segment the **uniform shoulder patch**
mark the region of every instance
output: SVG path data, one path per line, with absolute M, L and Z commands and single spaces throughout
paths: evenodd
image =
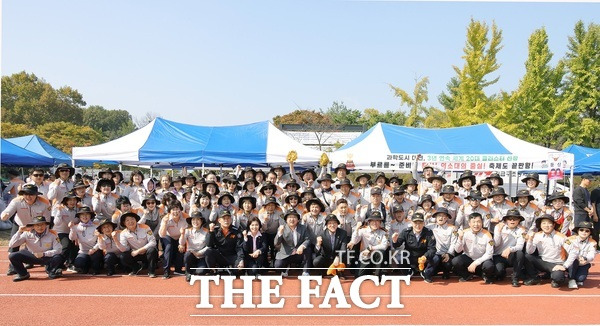
M 489 245 L 494 246 L 495 243 L 494 240 L 490 240 L 488 243 Z
M 485 217 L 487 219 L 491 219 L 491 214 L 486 214 Z
M 565 241 L 566 244 L 569 245 L 571 244 L 571 241 L 567 238 Z
M 568 220 L 566 221 L 570 221 L 574 218 L 570 215 L 569 216 L 568 215 L 566 219 Z

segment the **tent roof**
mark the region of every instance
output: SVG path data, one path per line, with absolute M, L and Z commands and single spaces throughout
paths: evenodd
M 36 135 L 30 135 L 19 137 L 5 139 L 8 141 L 18 146 L 43 156 L 54 159 L 54 165 L 59 165 L 57 164 L 64 163 L 71 164 L 71 157 L 67 154 L 54 147 Z
M 4 139 L 1 139 L 1 158 L 0 162 L 2 165 L 25 166 L 53 166 L 53 161 L 52 159 L 35 153 L 27 150 L 16 145 Z
M 576 145 L 571 145 L 562 150 L 565 152 L 574 154 L 575 163 L 577 164 L 579 160 L 581 160 L 600 152 L 600 149 L 593 148 Z
M 117 161 L 124 164 L 135 165 L 147 165 L 156 167 L 175 166 L 219 166 L 234 166 L 238 164 L 252 165 L 257 166 L 271 164 L 286 164 L 286 154 L 291 150 L 296 150 L 298 154 L 298 163 L 316 163 L 321 153 L 303 145 L 286 135 L 271 123 L 266 121 L 243 125 L 231 126 L 197 126 L 156 118 L 150 124 L 123 137 L 103 144 L 87 147 L 73 147 L 73 156 L 76 161 L 93 159 Z

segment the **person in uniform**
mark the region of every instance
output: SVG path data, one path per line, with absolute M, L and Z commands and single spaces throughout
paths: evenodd
M 357 176 L 355 180 L 357 183 L 356 192 L 359 193 L 362 199 L 362 202 L 368 202 L 370 199 L 370 193 L 371 185 L 370 187 L 369 182 L 371 179 L 371 175 L 367 173 L 363 173 L 358 176 Z
M 593 229 L 593 224 L 590 222 L 582 221 L 573 229 L 574 235 L 569 238 L 570 243 L 567 252 L 574 252 L 569 258 L 573 261 L 568 268 L 569 280 L 568 288 L 575 289 L 583 285 L 583 283 L 587 278 L 591 264 L 596 254 L 595 249 L 597 245 L 596 241 L 591 238 L 591 233 Z
M 524 219 L 517 208 L 508 210 L 501 223 L 497 224 L 494 231 L 494 254 L 493 259 L 497 272 L 497 280 L 503 280 L 506 275 L 506 267 L 513 267 L 512 282 L 512 287 L 519 287 L 519 275 L 523 269 L 525 259 L 523 250 L 527 233 L 527 229 L 520 224 Z
M 84 206 L 93 207 L 93 202 L 92 200 L 93 196 L 87 191 L 88 185 L 81 181 L 77 181 L 74 185 L 72 190 L 74 191 L 76 195 L 79 199 L 79 206 Z
M 353 186 L 349 179 L 344 179 L 339 181 L 336 185 L 336 188 L 340 190 L 333 195 L 334 200 L 332 204 L 332 211 L 334 211 L 336 207 L 335 203 L 340 199 L 345 199 L 349 205 L 351 209 L 355 209 L 362 201 L 360 195 L 352 192 Z
M 412 168 L 412 175 L 414 179 L 418 182 L 418 186 L 419 196 L 421 196 L 427 193 L 428 189 L 432 186 L 428 179 L 434 176 L 434 167 L 428 164 L 423 167 L 422 177 L 419 176 L 417 172 L 418 166 L 418 162 L 422 159 L 422 155 L 418 154 Z M 436 167 L 438 170 L 437 176 L 444 176 L 445 171 L 442 167 Z
M 300 196 L 302 204 L 305 204 L 309 200 L 315 198 L 317 198 L 314 189 L 311 187 L 307 187 L 301 192 Z
M 389 201 L 384 203 L 386 207 L 391 207 L 396 204 L 402 206 L 404 212 L 408 212 L 416 207 L 416 203 L 409 199 L 405 197 L 405 188 L 401 186 L 397 186 L 392 189 L 392 196 Z
M 160 176 L 160 188 L 155 191 L 156 196 L 158 200 L 162 200 L 163 197 L 165 193 L 170 193 L 171 191 L 171 176 L 167 174 L 165 174 Z
M 416 179 L 412 178 L 404 185 L 405 191 L 405 197 L 415 203 L 417 203 L 418 202 L 420 198 L 419 194 L 418 183 Z
M 319 199 L 315 198 L 310 200 L 306 202 L 306 207 L 308 208 L 308 212 L 303 215 L 301 220 L 301 224 L 307 227 L 310 237 L 311 243 L 314 244 L 317 237 L 322 235 L 326 228 L 325 218 L 327 214 L 324 213 L 325 207 Z
M 220 196 L 217 201 L 217 206 L 216 211 L 218 215 L 219 216 L 220 216 L 220 212 L 225 211 L 225 210 L 231 212 L 232 214 L 236 212 L 239 208 L 235 205 L 235 199 L 231 193 L 225 191 L 220 194 Z M 242 197 L 252 197 L 248 194 L 246 194 Z
M 346 243 L 350 241 L 353 230 L 356 228 L 357 222 L 356 218 L 355 211 L 350 208 L 347 201 L 341 197 L 336 203 L 336 210 L 332 213 L 337 217 L 339 224 L 339 228 L 343 229 L 347 235 Z
M 470 228 L 465 230 L 459 230 L 458 235 L 458 239 L 455 250 L 458 255 L 452 259 L 452 263 L 455 273 L 459 275 L 459 281 L 464 282 L 468 281 L 473 278 L 473 274 L 481 274 L 485 283 L 492 284 L 496 274 L 495 266 L 493 262 L 494 242 L 491 233 L 483 228 L 483 217 L 478 213 L 471 213 L 469 216 L 469 224 Z
M 112 235 L 114 242 L 121 252 L 119 257 L 122 265 L 130 270 L 129 276 L 137 275 L 143 268 L 146 263 L 148 266 L 148 275 L 151 279 L 156 277 L 155 271 L 158 258 L 157 244 L 155 236 L 149 226 L 145 224 L 139 224 L 140 217 L 136 214 L 132 212 L 121 215 L 119 224 L 124 229 L 113 231 Z
M 533 198 L 533 204 L 539 207 L 543 206 L 545 202 L 546 196 L 543 190 L 537 188 L 541 182 L 539 178 L 539 174 L 537 172 L 533 172 L 525 175 L 525 176 L 521 181 L 526 184 L 527 190 Z
M 347 258 L 347 253 L 348 235 L 344 229 L 339 228 L 340 222 L 335 214 L 328 214 L 325 219 L 326 227 L 326 231 L 320 236 L 316 237 L 315 252 L 316 256 L 313 261 L 313 266 L 316 268 L 324 268 L 324 273 L 332 264 L 340 278 L 344 278 L 342 269 Z
M 68 223 L 69 233 L 69 239 L 79 244 L 79 250 L 76 257 L 73 262 L 74 267 L 76 272 L 82 274 L 87 274 L 90 270 L 90 266 L 92 271 L 92 275 L 97 275 L 100 271 L 102 267 L 102 252 L 95 248 L 97 241 L 98 235 L 96 231 L 98 224 L 93 221 L 95 215 L 90 207 L 84 206 L 79 209 L 77 213 L 78 222 L 72 221 Z
M 261 232 L 267 239 L 270 254 L 271 264 L 274 264 L 275 251 L 275 247 L 274 240 L 279 226 L 284 224 L 285 222 L 281 217 L 283 211 L 279 206 L 277 199 L 273 196 L 268 198 L 267 199 L 263 207 L 259 211 L 258 215 L 262 225 Z
M 389 179 L 385 174 L 384 172 L 377 172 L 375 175 L 374 179 L 375 183 L 373 187 L 377 187 L 381 190 L 382 194 L 382 198 L 387 198 L 391 191 L 391 189 L 388 185 L 389 183 Z
M 491 180 L 490 181 L 492 185 L 492 190 L 495 190 L 499 188 L 497 187 L 503 186 L 503 179 L 500 175 L 499 173 L 494 171 L 485 179 Z
M 381 188 L 376 186 L 371 189 L 371 199 L 369 204 L 360 207 L 360 209 L 357 209 L 360 222 L 361 221 L 365 221 L 369 215 L 370 216 L 373 211 L 379 211 L 381 215 L 383 222 L 387 221 L 388 217 L 388 209 L 382 201 L 383 197 L 383 192 Z
M 570 254 L 566 250 L 570 244 L 570 240 L 563 233 L 555 231 L 558 225 L 552 215 L 542 214 L 535 221 L 538 232 L 528 238 L 526 245 L 525 265 L 526 273 L 529 278 L 523 283 L 526 285 L 532 285 L 539 284 L 541 279 L 536 275 L 540 272 L 551 273 L 551 286 L 558 289 L 565 280 L 565 273 L 570 266 L 566 263 Z M 537 250 L 538 255 L 533 254 Z
M 459 187 L 458 191 L 458 195 L 462 200 L 466 199 L 466 198 L 472 190 L 476 190 L 472 188 L 476 185 L 476 178 L 472 171 L 470 170 L 465 170 L 460 176 L 457 182 Z
M 245 197 L 240 197 L 239 202 L 239 208 L 233 217 L 232 225 L 241 230 L 247 230 L 248 222 L 254 217 L 258 218 L 258 211 L 256 208 L 256 198 L 251 196 L 243 196 Z
M 189 226 L 183 230 L 181 230 L 181 235 L 179 239 L 179 248 L 184 248 L 184 259 L 186 282 L 190 282 L 192 274 L 201 275 L 205 273 L 205 270 L 208 266 L 206 259 L 206 253 L 209 247 L 210 249 L 209 236 L 209 231 L 206 227 L 206 218 L 198 211 L 194 211 L 186 220 Z
M 181 230 L 186 228 L 188 225 L 187 221 L 182 218 L 183 207 L 180 202 L 176 201 L 170 204 L 167 208 L 167 215 L 164 216 L 161 221 L 159 231 L 164 254 L 163 263 L 163 279 L 167 279 L 171 277 L 170 267 L 173 266 L 175 275 L 183 275 L 184 248 L 179 246 L 179 239 L 181 236 Z
M 191 212 L 197 211 L 201 213 L 207 219 L 207 223 L 212 223 L 216 222 L 217 218 L 217 211 L 211 200 L 211 195 L 206 192 L 202 192 L 196 197 L 196 201 L 194 205 L 192 205 Z
M 382 227 L 383 219 L 382 212 L 374 210 L 367 215 L 366 222 L 366 226 L 359 228 L 353 233 L 351 241 L 347 245 L 348 249 L 352 250 L 354 246 L 360 242 L 359 268 L 357 277 L 365 275 L 369 269 L 374 270 L 374 275 L 380 277 L 382 264 L 385 260 L 385 252 L 389 246 L 387 231 Z
M 248 222 L 248 228 L 242 231 L 243 239 L 244 264 L 246 267 L 248 275 L 259 276 L 260 271 L 265 265 L 268 246 L 267 238 L 263 236 L 260 230 L 262 227 L 259 217 L 252 217 Z
M 439 207 L 434 215 L 436 222 L 425 226 L 432 231 L 435 238 L 436 251 L 435 254 L 424 269 L 423 274 L 426 281 L 428 280 L 432 281 L 432 277 L 438 273 L 441 269 L 443 279 L 449 279 L 452 268 L 452 260 L 456 254 L 454 249 L 458 239 L 458 229 L 453 225 L 448 223 L 449 215 L 447 208 Z
M 335 192 L 331 186 L 333 181 L 330 174 L 326 174 L 321 178 L 316 181 L 320 184 L 320 188 L 316 189 L 315 192 L 316 197 L 324 204 L 325 208 L 324 212 L 329 213 L 335 209 L 334 204 L 335 198 L 334 196 Z
M 239 274 L 241 269 L 244 268 L 244 257 L 242 245 L 243 243 L 242 234 L 239 229 L 231 225 L 231 211 L 223 210 L 220 214 L 218 220 L 219 224 L 215 226 L 212 222 L 209 226 L 209 240 L 210 246 L 206 253 L 206 260 L 209 269 L 214 270 L 219 267 L 226 268 L 229 274 Z M 230 267 L 236 269 L 235 273 Z
M 448 182 L 445 178 L 441 176 L 435 175 L 436 176 L 429 177 L 427 181 L 433 185 L 427 190 L 426 194 L 430 195 L 433 199 L 434 201 L 438 199 L 438 198 L 442 196 L 442 187 Z
M 71 268 L 76 257 L 78 249 L 74 242 L 69 237 L 70 230 L 69 225 L 72 223 L 76 225 L 79 221 L 77 213 L 77 208 L 79 200 L 73 189 L 64 196 L 60 205 L 54 206 L 52 215 L 54 218 L 54 224 L 52 228 L 58 235 L 61 242 L 62 249 L 61 253 L 65 259 L 66 265 Z
M 8 246 L 17 249 L 25 243 L 26 249 L 10 253 L 8 257 L 11 265 L 14 269 L 16 275 L 13 279 L 14 282 L 22 281 L 31 278 L 25 267 L 25 264 L 37 264 L 46 266 L 46 272 L 50 279 L 54 279 L 62 275 L 61 267 L 65 261 L 61 254 L 62 248 L 57 233 L 49 229 L 49 223 L 44 216 L 39 215 L 32 218 L 32 220 L 25 225 L 19 226 L 18 231 L 12 236 Z
M 492 184 L 490 180 L 488 179 L 482 179 L 476 187 L 476 190 L 481 192 L 481 196 L 484 198 L 481 202 L 483 206 L 487 207 L 489 203 L 491 200 L 491 198 L 489 198 L 493 188 L 492 189 Z
M 276 194 L 275 196 L 276 188 L 275 184 L 274 184 L 269 181 L 266 181 L 262 186 L 259 191 L 259 193 L 256 203 L 257 201 L 257 206 L 259 210 L 263 207 L 267 199 L 273 196 L 277 198 Z M 246 197 L 251 197 L 249 196 L 243 196 Z
M 73 188 L 73 182 L 70 178 L 74 175 L 75 169 L 65 163 L 60 163 L 55 170 L 55 174 L 56 180 L 52 182 L 49 186 L 47 197 L 54 205 L 61 202 L 64 195 Z
M 288 272 L 282 269 L 287 268 L 293 263 L 301 264 L 303 268 L 302 276 L 310 275 L 308 271 L 311 265 L 312 259 L 312 253 L 310 243 L 310 232 L 306 226 L 299 224 L 300 217 L 295 210 L 291 210 L 284 213 L 285 224 L 279 226 L 273 243 L 280 248 L 275 257 L 274 267 L 278 270 L 280 270 L 283 277 L 288 277 Z
M 34 217 L 43 216 L 47 222 L 51 220 L 51 205 L 48 199 L 41 196 L 36 186 L 29 184 L 24 184 L 18 192 L 18 197 L 12 200 L 0 215 L 1 221 L 6 221 L 12 217 L 14 219 L 11 231 L 11 237 L 15 235 L 21 227 L 24 227 L 33 221 Z M 8 268 L 7 275 L 14 275 L 16 272 L 11 263 Z M 17 252 L 20 248 L 9 246 L 9 252 Z
M 430 266 L 436 253 L 436 243 L 434 233 L 429 229 L 424 227 L 424 217 L 421 213 L 416 213 L 412 216 L 411 227 L 405 229 L 399 233 L 394 233 L 392 236 L 392 248 L 397 248 L 404 245 L 405 250 L 409 251 L 409 264 L 408 266 L 412 272 L 411 274 L 420 273 L 423 278 L 427 283 L 432 283 L 431 274 L 424 274 L 423 272 L 425 268 L 419 268 L 423 266 L 423 261 L 427 262 L 427 266 Z
M 347 179 L 347 175 L 351 172 L 347 169 L 347 167 L 345 163 L 341 163 L 337 165 L 337 166 L 334 170 L 335 175 L 336 173 L 336 177 L 334 180 L 334 185 L 339 185 L 339 183 L 343 180 L 347 180 L 352 184 L 348 178 Z
M 420 199 L 416 210 L 409 212 L 408 218 L 412 218 L 415 213 L 420 213 L 424 216 L 426 224 L 435 223 L 435 220 L 432 215 L 436 212 L 437 208 L 433 199 L 430 195 L 423 195 Z
M 515 208 L 518 209 L 520 214 L 523 219 L 521 225 L 529 231 L 534 229 L 534 222 L 536 218 L 540 215 L 540 210 L 538 206 L 533 202 L 534 196 L 530 194 L 530 191 L 526 189 L 522 189 L 517 192 L 516 199 Z
M 449 214 L 449 223 L 454 224 L 456 219 L 457 213 L 461 205 L 463 205 L 463 200 L 457 195 L 459 194 L 455 189 L 453 185 L 444 185 L 440 194 L 442 195 L 436 201 L 436 207 L 443 207 L 447 209 Z
M 472 190 L 466 198 L 467 202 L 464 203 L 459 209 L 457 213 L 457 217 L 455 222 L 455 226 L 459 229 L 468 229 L 469 225 L 468 216 L 472 213 L 477 212 L 483 217 L 484 221 L 484 228 L 489 228 L 491 216 L 487 207 L 482 205 L 481 203 L 484 199 L 480 191 L 476 190 Z
M 30 181 L 26 184 L 31 184 L 36 186 L 43 197 L 47 198 L 47 196 L 49 189 L 49 185 L 48 183 L 44 181 L 44 175 L 45 171 L 43 169 L 39 168 L 35 168 L 31 170 L 30 175 Z M 18 190 L 20 190 L 22 186 L 23 185 L 19 185 Z
M 117 209 L 116 201 L 120 196 L 111 192 L 115 189 L 115 184 L 113 180 L 109 179 L 102 179 L 97 182 L 96 187 L 97 192 L 92 199 L 93 209 L 96 215 L 99 219 L 107 218 L 111 218 Z
M 507 199 L 508 195 L 505 191 L 503 187 L 499 187 L 494 189 L 490 195 L 492 200 L 488 205 L 489 213 L 490 211 L 491 217 L 487 231 L 494 232 L 495 227 L 497 223 L 499 223 L 506 214 L 508 210 L 513 208 L 514 204 Z
M 551 206 L 546 207 L 544 213 L 553 216 L 554 220 L 558 225 L 558 230 L 562 233 L 567 236 L 571 236 L 571 227 L 573 224 L 573 213 L 569 208 L 565 206 L 569 202 L 569 198 L 562 193 L 555 191 L 548 198 L 549 203 L 550 201 Z
M 289 193 L 285 196 L 283 208 L 285 212 L 286 211 L 292 209 L 296 210 L 297 213 L 301 216 L 305 213 L 306 209 L 304 205 L 301 202 L 300 197 L 297 192 L 291 192 L 293 193 Z
M 258 199 L 259 198 L 259 194 L 256 187 L 258 186 L 258 185 L 257 181 L 253 178 L 248 178 L 244 180 L 244 183 L 242 187 L 242 191 L 240 192 L 240 196 L 250 196 L 254 197 Z M 263 188 L 265 187 L 263 184 Z
M 97 233 L 97 242 L 94 249 L 99 250 L 103 255 L 103 261 L 107 276 L 111 276 L 115 274 L 116 266 L 119 261 L 119 256 L 120 252 L 113 239 L 111 235 L 113 231 L 117 229 L 117 225 L 110 220 L 112 219 L 104 219 L 99 221 L 96 229 Z
M 143 183 L 144 179 L 144 176 L 142 172 L 138 170 L 134 170 L 131 175 L 130 180 L 130 184 L 125 190 L 122 195 L 128 197 L 130 200 L 133 208 L 141 208 L 141 203 L 147 193 Z

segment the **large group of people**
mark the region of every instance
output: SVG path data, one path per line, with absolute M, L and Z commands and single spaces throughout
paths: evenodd
M 488 284 L 508 277 L 508 268 L 512 268 L 510 279 L 512 286 L 539 284 L 543 278 L 551 279 L 551 286 L 575 288 L 583 285 L 597 250 L 597 241 L 592 236 L 598 217 L 594 204 L 600 204 L 600 192 L 586 190 L 594 177 L 584 173 L 580 186 L 573 190 L 573 212 L 568 208 L 569 197 L 556 191 L 546 196 L 537 173 L 529 173 L 521 180 L 524 186 L 513 199 L 503 188 L 503 178 L 496 171 L 478 182 L 473 171 L 464 171 L 457 180 L 449 183 L 442 169 L 424 165 L 422 174 L 417 173 L 418 161 L 407 181 L 397 175 L 361 173 L 352 180 L 345 163 L 333 168 L 334 178 L 324 167 L 296 172 L 291 161 L 287 167 L 276 166 L 267 171 L 239 166 L 226 176 L 210 172 L 200 177 L 193 174 L 175 177 L 165 174 L 158 179 L 146 178 L 141 171 L 133 171 L 129 180 L 123 180 L 122 173 L 104 169 L 94 176 L 74 176 L 74 169 L 66 164 L 59 165 L 50 180 L 44 181 L 47 170 L 32 169 L 28 180 L 11 187 L 10 201 L 1 214 L 1 221 L 12 221 L 8 274 L 17 282 L 30 278 L 27 268 L 33 265 L 44 265 L 49 278 L 61 277 L 64 270 L 83 274 L 118 273 L 139 274 L 144 268 L 152 279 L 160 269 L 163 278 L 184 274 L 188 282 L 193 274 L 217 273 L 258 275 L 266 273 L 279 273 L 285 277 L 297 267 L 302 275 L 317 274 L 343 277 L 370 274 L 398 273 L 422 277 L 428 283 L 455 275 L 463 283 L 478 275 Z

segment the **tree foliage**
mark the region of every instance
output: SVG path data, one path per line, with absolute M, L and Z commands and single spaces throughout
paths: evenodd
M 395 96 L 400 98 L 401 102 L 401 105 L 407 105 L 409 109 L 409 113 L 404 124 L 411 127 L 423 127 L 426 118 L 429 114 L 429 112 L 432 108 L 425 105 L 429 99 L 428 92 L 429 77 L 424 77 L 419 80 L 415 79 L 415 86 L 413 92 L 412 97 L 404 90 L 389 84 L 394 92 Z
M 36 130 L 36 134 L 54 146 L 66 153 L 70 154 L 72 147 L 83 146 L 89 146 L 97 144 L 103 141 L 103 137 L 101 133 L 88 126 L 78 126 L 74 124 L 66 122 L 54 122 L 42 125 Z
M 101 132 L 105 141 L 121 137 L 134 131 L 135 129 L 131 116 L 126 110 L 107 110 L 100 106 L 95 105 L 83 110 L 83 119 L 84 125 L 88 126 L 97 131 Z
M 334 101 L 331 107 L 324 111 L 320 109 L 320 113 L 324 115 L 329 118 L 330 122 L 335 125 L 350 125 L 359 124 L 359 120 L 361 116 L 360 110 L 350 109 L 342 102 L 339 103 Z

